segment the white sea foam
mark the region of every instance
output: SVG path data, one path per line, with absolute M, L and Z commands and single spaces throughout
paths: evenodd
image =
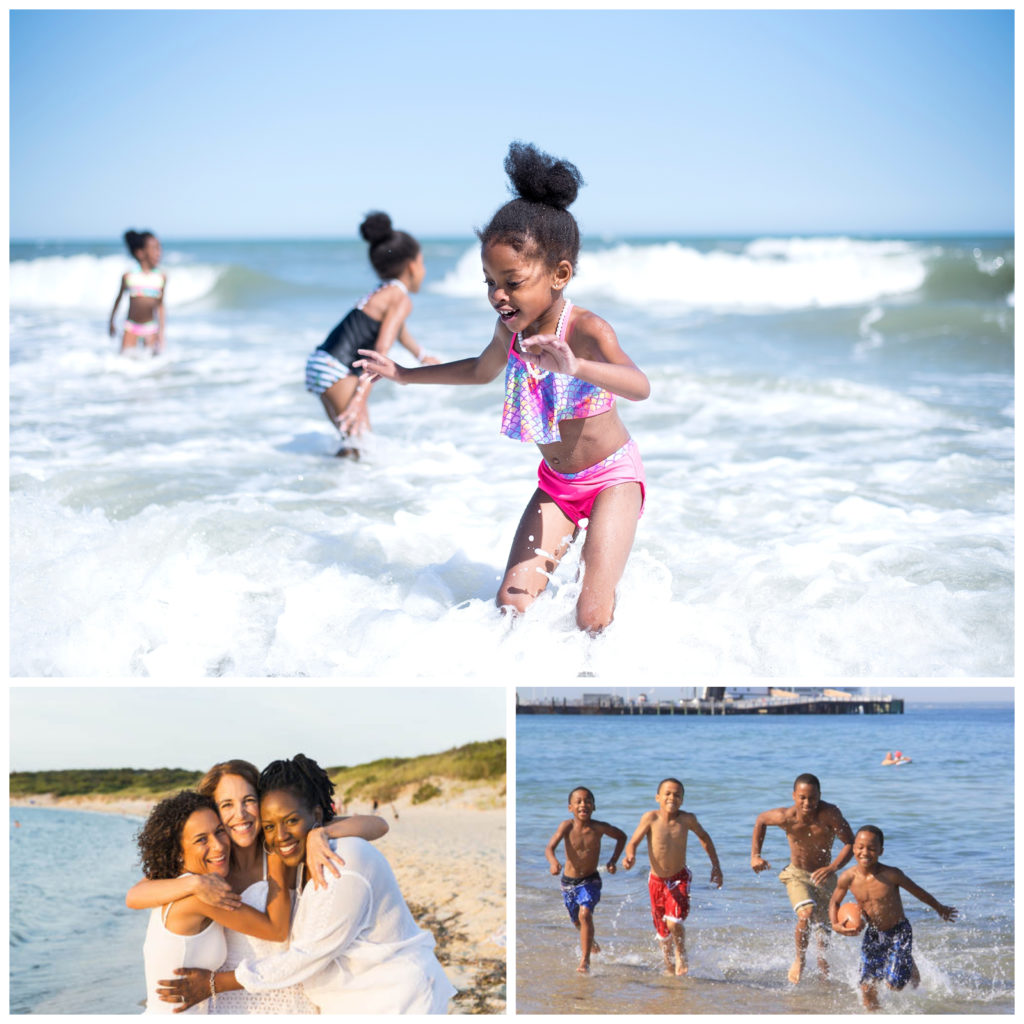
M 595 642 L 579 634 L 573 623 L 581 545 L 573 545 L 542 598 L 513 629 L 494 607 L 494 596 L 516 524 L 536 481 L 537 451 L 498 436 L 502 382 L 476 388 L 375 386 L 370 408 L 375 428 L 359 464 L 331 458 L 338 442 L 317 400 L 302 389 L 304 357 L 340 315 L 331 295 L 310 307 L 290 293 L 231 306 L 170 304 L 167 354 L 157 359 L 123 360 L 100 320 L 63 306 L 13 310 L 10 355 L 11 673 L 21 675 L 197 677 L 202 675 L 575 680 L 583 669 L 611 679 L 728 673 L 737 676 L 999 676 L 1013 673 L 1013 451 L 1011 314 L 1002 304 L 982 346 L 944 308 L 873 302 L 867 310 L 744 320 L 655 317 L 647 307 L 621 306 L 614 322 L 653 384 L 649 400 L 619 407 L 647 465 L 647 505 L 619 591 L 615 623 Z M 475 266 L 472 302 L 431 293 L 416 296 L 416 338 L 454 359 L 481 349 L 491 323 Z M 270 280 L 289 280 L 260 245 L 258 262 L 241 245 L 203 254 L 204 265 L 252 268 Z M 120 270 L 87 256 L 109 287 Z M 792 263 L 766 243 L 757 260 Z M 452 258 L 437 271 L 444 281 L 460 278 Z M 366 273 L 361 264 L 346 283 L 356 295 Z M 915 341 L 910 358 L 900 351 L 906 335 Z
M 60 309 L 90 311 L 110 310 L 117 295 L 121 277 L 125 272 L 138 269 L 136 264 L 120 256 L 101 256 L 79 254 L 13 260 L 10 265 L 10 304 L 12 309 Z M 226 268 L 211 265 L 195 264 L 173 266 L 168 262 L 168 293 L 178 305 L 195 302 L 212 291 Z M 126 307 L 122 299 L 122 314 Z
M 719 249 L 708 252 L 678 242 L 621 244 L 607 249 L 583 251 L 572 287 L 573 296 L 610 298 L 622 304 L 750 313 L 859 305 L 884 297 L 910 293 L 920 288 L 927 276 L 928 248 L 901 241 L 865 241 L 840 237 L 821 238 L 766 238 L 752 241 L 737 252 Z M 454 269 L 434 287 L 441 294 L 477 298 L 482 292 L 479 252 L 475 247 L 464 254 Z

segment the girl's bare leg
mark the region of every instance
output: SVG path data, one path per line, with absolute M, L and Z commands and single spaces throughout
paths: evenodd
M 581 556 L 584 568 L 583 583 L 577 603 L 577 623 L 580 629 L 593 635 L 599 633 L 612 621 L 615 603 L 615 590 L 624 570 L 634 539 L 642 501 L 639 483 L 623 483 L 606 489 L 597 496 L 591 512 Z
M 499 608 L 523 612 L 547 586 L 549 574 L 553 573 L 576 533 L 576 527 L 547 494 L 538 488 L 531 498 L 522 516 L 510 551 L 506 568 L 496 599 Z
M 135 335 L 129 331 L 125 331 L 123 335 L 121 348 L 120 352 L 123 353 L 129 349 L 134 350 L 137 346 L 137 339 Z
M 351 374 L 338 381 L 320 395 L 326 414 L 334 426 L 338 427 L 337 421 L 347 408 L 355 393 L 359 380 L 358 376 Z M 358 458 L 359 450 L 346 444 L 336 454 L 341 457 L 350 456 Z

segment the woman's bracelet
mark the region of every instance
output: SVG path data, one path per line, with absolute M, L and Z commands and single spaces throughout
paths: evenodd
M 210 977 L 210 995 L 211 1001 L 215 1004 L 216 997 L 217 995 L 215 982 L 216 972 L 211 970 Z

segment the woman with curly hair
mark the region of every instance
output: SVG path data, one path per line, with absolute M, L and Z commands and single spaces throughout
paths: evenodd
M 331 839 L 331 848 L 344 857 L 345 865 L 323 888 L 300 881 L 289 949 L 270 956 L 244 960 L 229 972 L 196 963 L 173 971 L 179 977 L 162 981 L 158 989 L 161 998 L 182 1008 L 195 1006 L 214 994 L 241 989 L 264 992 L 301 983 L 309 999 L 324 1013 L 446 1013 L 448 1001 L 455 993 L 435 955 L 433 935 L 419 928 L 406 905 L 387 860 L 368 843 L 357 838 Z M 309 837 L 331 822 L 333 784 L 318 763 L 300 754 L 289 760 L 275 761 L 262 772 L 259 780 L 260 812 L 266 846 L 289 867 L 301 868 Z
M 261 913 L 267 909 L 270 886 L 269 865 L 276 858 L 268 858 L 262 839 L 257 794 L 259 771 L 252 763 L 241 759 L 231 759 L 214 765 L 198 783 L 198 793 L 209 799 L 219 816 L 230 851 L 228 871 L 179 875 L 181 872 L 151 874 L 131 888 L 125 900 L 128 906 L 138 909 L 160 907 L 191 896 L 200 904 L 230 912 L 244 906 Z M 329 846 L 329 837 L 358 836 L 368 840 L 378 839 L 389 831 L 384 819 L 370 814 L 332 820 L 328 828 L 315 833 L 307 847 L 306 867 L 315 884 L 324 886 L 324 871 L 336 872 L 345 863 Z M 209 1013 L 316 1013 L 316 1008 L 307 1000 L 300 985 L 267 993 L 231 992 L 210 1005 Z M 284 948 L 283 942 L 257 933 L 240 923 L 229 924 L 224 934 L 227 954 L 215 965 L 230 969 L 246 957 L 265 956 Z M 296 876 L 295 868 L 285 868 L 284 884 L 291 898 Z
M 285 882 L 286 867 L 279 857 L 269 857 L 268 896 L 265 913 L 248 906 L 226 909 L 202 902 L 197 896 L 187 895 L 152 910 L 143 949 L 147 989 L 147 1013 L 168 1012 L 169 1008 L 157 997 L 156 986 L 161 977 L 176 966 L 201 960 L 212 967 L 221 966 L 227 953 L 223 925 L 279 943 L 287 938 L 290 914 L 290 898 Z M 183 874 L 227 876 L 229 869 L 231 841 L 211 799 L 196 792 L 183 791 L 156 804 L 139 835 L 138 843 L 143 870 L 148 879 L 175 879 Z

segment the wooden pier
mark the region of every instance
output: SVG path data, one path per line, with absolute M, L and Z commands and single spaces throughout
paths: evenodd
M 612 698 L 591 703 L 554 698 L 523 703 L 517 694 L 516 713 L 527 715 L 635 715 L 650 716 L 673 715 L 724 715 L 903 714 L 904 702 L 901 698 L 850 696 L 838 697 L 820 695 L 790 698 L 776 697 L 737 699 L 700 699 L 673 701 L 628 701 Z

